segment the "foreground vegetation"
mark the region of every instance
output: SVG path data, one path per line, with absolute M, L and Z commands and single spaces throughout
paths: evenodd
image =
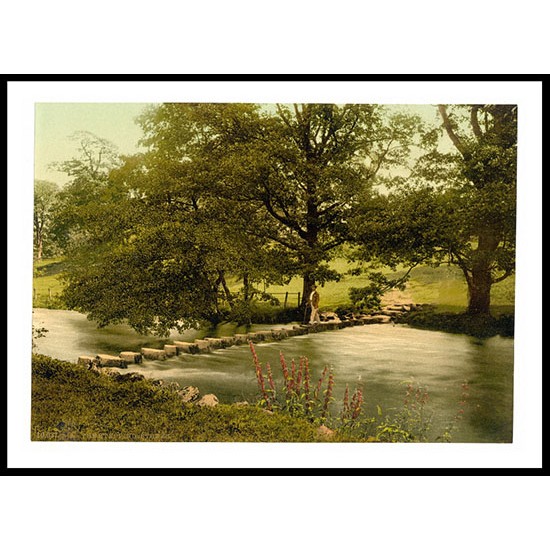
M 373 418 L 367 417 L 362 410 L 363 400 L 361 389 L 345 393 L 342 409 L 334 414 L 332 389 L 334 382 L 333 373 L 327 368 L 318 382 L 310 381 L 307 358 L 302 358 L 300 365 L 287 364 L 281 355 L 281 363 L 285 371 L 284 388 L 276 388 L 268 365 L 266 374 L 252 346 L 254 365 L 260 388 L 258 404 L 221 404 L 211 407 L 183 402 L 179 386 L 145 378 L 141 375 L 106 369 L 89 369 L 41 355 L 34 355 L 32 361 L 32 396 L 31 439 L 35 441 L 104 441 L 199 442 L 221 441 L 234 442 L 427 442 L 431 416 L 426 406 L 428 399 L 427 390 L 419 386 L 408 385 L 402 410 L 389 417 L 378 406 L 378 415 Z M 453 428 L 463 411 L 459 411 L 446 430 L 434 440 L 450 441 Z M 466 397 L 463 386 L 463 402 Z
M 296 419 L 281 413 L 269 414 L 254 406 L 244 406 L 220 404 L 214 408 L 185 404 L 174 389 L 156 385 L 150 380 L 128 375 L 111 376 L 44 356 L 34 355 L 32 363 L 32 418 L 31 439 L 37 441 L 151 441 L 161 442 L 258 441 L 304 442 L 325 440 L 313 425 L 305 420 Z

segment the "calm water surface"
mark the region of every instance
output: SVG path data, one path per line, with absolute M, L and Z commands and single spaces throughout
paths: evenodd
M 469 384 L 469 396 L 463 417 L 453 432 L 453 442 L 512 442 L 513 382 L 513 339 L 500 337 L 484 339 L 461 335 L 415 329 L 404 325 L 367 325 L 295 337 L 276 342 L 255 344 L 261 363 L 270 362 L 277 376 L 279 371 L 279 352 L 283 352 L 288 361 L 307 355 L 315 380 L 327 364 L 333 368 L 335 379 L 335 398 L 341 403 L 346 384 L 353 390 L 358 384 L 362 387 L 369 414 L 376 414 L 376 404 L 385 412 L 392 413 L 402 406 L 407 383 L 415 382 L 427 387 L 429 394 L 429 408 L 433 413 L 430 439 L 435 439 L 458 412 L 463 381 Z M 182 334 L 172 333 L 169 340 L 138 335 L 129 327 L 121 325 L 99 329 L 83 315 L 72 311 L 34 309 L 33 325 L 48 329 L 47 337 L 36 340 L 37 352 L 73 362 L 79 356 L 137 350 L 144 346 L 159 347 L 172 339 L 191 341 L 206 336 L 217 336 L 270 328 L 275 325 L 236 328 L 232 325 L 222 325 L 214 331 L 188 331 Z M 182 355 L 162 361 L 151 361 L 128 368 L 146 376 L 198 387 L 202 394 L 215 393 L 222 402 L 253 401 L 257 396 L 257 385 L 248 346 L 235 346 L 203 355 Z

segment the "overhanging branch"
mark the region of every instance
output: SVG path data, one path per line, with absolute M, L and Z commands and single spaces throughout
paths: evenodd
M 477 115 L 479 110 L 480 105 L 473 105 L 471 109 L 470 120 L 474 135 L 475 135 L 478 140 L 482 139 L 483 135 L 482 131 L 480 127 Z
M 457 134 L 456 134 L 454 130 L 451 122 L 448 116 L 445 105 L 437 105 L 442 118 L 444 127 L 449 137 L 455 146 L 458 151 L 464 156 L 465 153 L 465 149 Z

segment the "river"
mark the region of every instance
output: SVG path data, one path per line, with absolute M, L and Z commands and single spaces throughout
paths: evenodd
M 334 396 L 340 404 L 346 384 L 353 390 L 357 385 L 363 389 L 367 413 L 375 415 L 379 405 L 385 415 L 401 409 L 408 382 L 414 382 L 426 387 L 429 395 L 427 409 L 433 413 L 430 435 L 431 441 L 444 431 L 460 409 L 465 410 L 452 433 L 452 442 L 511 442 L 513 413 L 513 339 L 500 336 L 482 339 L 464 335 L 416 329 L 405 325 L 385 325 L 360 326 L 289 338 L 281 341 L 255 344 L 261 363 L 270 362 L 278 377 L 279 354 L 281 350 L 288 361 L 308 356 L 315 381 L 326 364 L 333 368 L 335 380 Z M 221 325 L 214 330 L 204 331 L 189 330 L 182 334 L 172 333 L 168 340 L 136 334 L 129 326 L 119 325 L 99 329 L 83 315 L 76 312 L 60 310 L 34 309 L 33 324 L 48 330 L 45 337 L 36 340 L 36 352 L 75 362 L 78 356 L 139 350 L 141 346 L 159 347 L 172 339 L 189 341 L 206 336 L 217 336 L 270 328 L 274 326 L 236 327 L 232 325 Z M 202 394 L 215 393 L 221 402 L 252 401 L 257 397 L 257 386 L 250 351 L 247 346 L 235 346 L 203 355 L 182 355 L 162 361 L 150 361 L 128 368 L 146 376 L 198 387 Z M 465 406 L 460 405 L 462 386 L 465 381 L 468 385 L 468 397 Z

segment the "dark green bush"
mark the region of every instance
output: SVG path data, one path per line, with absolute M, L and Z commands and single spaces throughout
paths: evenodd
M 461 333 L 479 337 L 489 337 L 497 335 L 506 336 L 514 336 L 514 315 L 501 315 L 496 318 L 489 315 L 471 315 L 467 313 L 440 313 L 435 311 L 435 307 L 430 307 L 425 305 L 421 311 L 416 311 L 410 312 L 396 319 L 396 322 L 408 324 L 417 328 L 423 328 L 431 330 L 438 330 L 456 333 Z

